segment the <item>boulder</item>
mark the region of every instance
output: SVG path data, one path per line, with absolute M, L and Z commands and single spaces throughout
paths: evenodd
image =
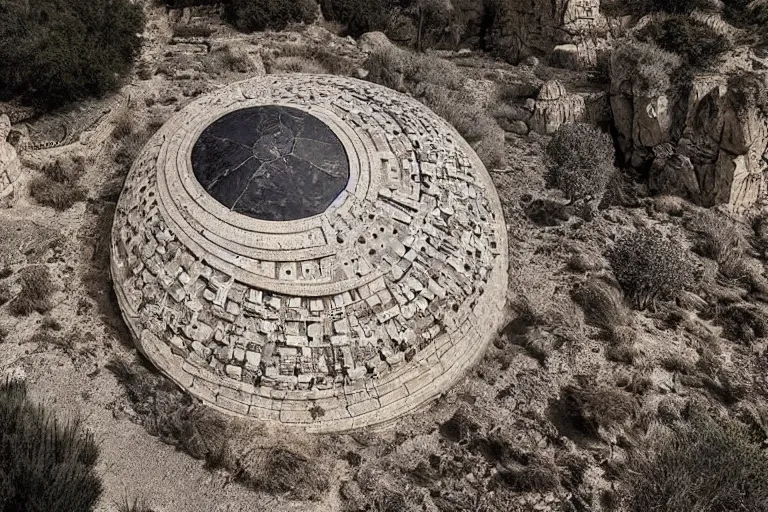
M 537 98 L 535 107 L 532 115 L 528 122 L 529 130 L 544 134 L 553 134 L 563 124 L 578 122 L 583 120 L 586 112 L 586 106 L 584 96 L 568 93 L 563 85 L 558 80 L 550 80 L 543 85 Z
M 0 201 L 7 204 L 17 197 L 18 182 L 21 175 L 21 164 L 15 148 L 6 140 L 11 131 L 11 125 L 9 117 L 4 114 L 0 116 Z
M 369 32 L 360 36 L 357 42 L 358 48 L 362 51 L 369 54 L 374 52 L 392 50 L 398 50 L 399 48 L 387 38 L 385 34 L 381 32 Z

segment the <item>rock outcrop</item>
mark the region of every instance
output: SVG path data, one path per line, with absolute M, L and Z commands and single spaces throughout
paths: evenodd
M 591 68 L 597 64 L 598 54 L 607 47 L 609 28 L 608 22 L 600 11 L 600 0 L 515 0 L 504 3 L 497 13 L 490 38 L 490 46 L 500 54 L 512 61 L 519 61 L 530 55 L 552 55 L 552 64 L 575 69 Z
M 611 78 L 611 104 L 618 145 L 626 164 L 649 171 L 649 186 L 652 191 L 681 195 L 703 206 L 726 205 L 735 213 L 749 208 L 764 199 L 765 183 L 763 175 L 768 169 L 768 73 L 745 71 L 728 77 L 715 73 L 697 75 L 686 91 L 670 83 L 669 75 L 682 64 L 677 57 L 639 43 L 632 43 L 618 48 L 612 57 Z
M 0 203 L 8 203 L 14 199 L 17 195 L 18 181 L 21 175 L 21 164 L 15 148 L 6 140 L 11 130 L 11 124 L 7 115 L 0 115 Z

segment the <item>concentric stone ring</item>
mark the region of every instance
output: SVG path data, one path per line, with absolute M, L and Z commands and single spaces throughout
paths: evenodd
M 141 350 L 159 369 L 194 396 L 225 412 L 322 431 L 341 431 L 384 423 L 415 410 L 448 389 L 482 354 L 501 320 L 507 283 L 507 242 L 502 210 L 490 177 L 474 151 L 449 125 L 417 101 L 378 85 L 332 75 L 272 75 L 233 84 L 195 101 L 171 118 L 148 142 L 129 173 L 114 219 L 111 261 L 114 282 L 122 313 Z

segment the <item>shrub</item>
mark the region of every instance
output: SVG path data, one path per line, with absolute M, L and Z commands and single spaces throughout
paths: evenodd
M 277 0 L 231 0 L 225 4 L 225 18 L 239 30 L 245 32 L 268 30 L 282 30 L 290 23 L 299 22 L 310 23 L 315 20 L 317 4 L 312 0 L 297 0 L 293 1 Z
M 720 424 L 709 418 L 695 417 L 691 423 L 678 425 L 674 429 L 650 434 L 643 444 L 630 452 L 623 476 L 629 491 L 628 503 L 630 512 L 646 512 L 650 510 L 666 510 L 678 512 L 710 512 L 763 511 L 768 503 L 768 459 L 760 446 L 752 441 L 746 426 L 729 420 Z
M 659 299 L 667 299 L 674 293 L 688 288 L 694 285 L 697 279 L 696 265 L 686 249 L 677 241 L 651 228 L 644 228 L 621 238 L 606 254 L 618 281 L 627 295 L 632 298 L 637 308 L 644 309 Z
M 590 125 L 582 123 L 563 124 L 556 132 L 546 148 L 547 166 L 548 171 L 546 177 L 547 185 L 561 190 L 570 201 L 592 198 L 601 198 L 609 179 L 614 172 L 614 149 L 611 136 Z
M 740 115 L 744 115 L 753 110 L 758 109 L 768 116 L 768 79 L 765 74 L 760 74 L 753 72 L 740 71 L 732 75 L 728 79 L 728 98 L 735 111 Z M 766 29 L 768 29 L 768 19 L 766 22 Z M 768 3 L 765 8 L 768 10 Z
M 61 183 L 40 177 L 35 177 L 29 184 L 30 195 L 41 205 L 55 208 L 56 210 L 63 211 L 68 209 L 78 202 L 84 201 L 87 196 L 86 190 L 79 186 Z
M 733 221 L 710 210 L 705 210 L 694 217 L 688 227 L 699 235 L 693 247 L 694 251 L 701 255 L 717 262 L 721 272 L 728 277 L 737 277 L 735 273 L 740 269 L 744 251 L 744 241 L 740 235 L 738 227 Z
M 94 469 L 98 457 L 98 448 L 91 434 L 83 431 L 79 421 L 61 422 L 48 410 L 29 401 L 25 383 L 16 379 L 0 384 L 0 510 L 8 512 L 89 512 L 94 508 L 102 492 L 102 484 Z
M 685 64 L 696 69 L 702 69 L 711 66 L 721 54 L 729 50 L 732 46 L 728 38 L 719 33 L 709 26 L 690 17 L 682 15 L 674 15 L 659 21 L 653 20 L 643 27 L 637 34 L 637 38 L 645 42 L 654 42 L 662 49 L 679 54 Z
M 33 2 L 3 2 L 0 6 L 0 101 L 17 97 L 25 103 L 44 108 L 51 108 L 90 96 L 99 96 L 118 87 L 121 78 L 128 73 L 141 45 L 139 34 L 143 31 L 144 19 L 141 5 L 127 0 L 96 0 L 85 2 L 78 0 L 37 0 Z
M 672 77 L 682 67 L 682 59 L 674 53 L 664 50 L 653 44 L 649 44 L 630 39 L 623 39 L 616 47 L 611 55 L 611 70 L 612 84 L 618 87 L 626 87 L 632 91 L 652 96 L 669 91 L 673 84 Z
M 12 314 L 19 316 L 22 315 L 27 315 L 35 311 L 42 313 L 49 311 L 52 307 L 50 297 L 55 290 L 48 268 L 44 266 L 38 265 L 24 268 L 20 275 L 21 291 L 17 297 L 12 301 L 10 307 Z
M 343 24 L 346 28 L 346 34 L 356 38 L 367 32 L 378 31 L 385 31 L 389 23 L 389 12 L 394 6 L 392 0 L 320 0 L 321 11 L 325 19 Z

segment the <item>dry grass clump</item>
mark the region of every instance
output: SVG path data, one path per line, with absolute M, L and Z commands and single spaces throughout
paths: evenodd
M 242 482 L 258 491 L 274 494 L 286 495 L 293 499 L 304 500 L 319 500 L 327 490 L 329 483 L 323 464 L 324 460 L 301 442 L 290 442 L 279 442 L 274 446 L 252 452 L 248 459 L 237 461 L 235 471 L 237 478 Z
M 40 265 L 23 268 L 20 274 L 21 291 L 11 303 L 10 306 L 11 313 L 17 316 L 23 316 L 28 315 L 33 312 L 44 313 L 52 309 L 51 295 L 55 292 L 55 288 L 51 278 L 50 273 L 47 267 Z
M 306 73 L 321 74 L 328 73 L 326 69 L 316 61 L 306 57 L 298 56 L 281 56 L 272 60 L 270 66 L 270 73 Z
M 717 262 L 721 273 L 727 277 L 737 277 L 741 264 L 741 260 L 744 254 L 745 243 L 739 232 L 738 226 L 730 219 L 711 210 L 704 210 L 697 214 L 688 225 L 688 229 L 697 233 L 698 238 L 693 247 L 694 251 L 701 255 Z
M 768 502 L 768 459 L 759 445 L 753 442 L 746 427 L 730 419 L 719 423 L 710 418 L 696 416 L 690 423 L 678 425 L 671 429 L 654 428 L 642 444 L 630 452 L 623 474 L 628 491 L 627 504 L 631 512 L 646 512 L 652 510 L 665 510 L 679 512 L 715 512 L 764 511 Z
M 217 413 L 201 406 L 163 377 L 151 372 L 135 362 L 129 363 L 121 359 L 113 359 L 106 366 L 124 387 L 132 407 L 136 413 L 138 422 L 143 425 L 150 434 L 158 437 L 164 442 L 178 447 L 197 459 L 212 459 L 219 456 L 225 447 L 225 435 L 227 421 Z
M 116 140 L 120 140 L 136 131 L 136 121 L 129 109 L 130 108 L 125 108 L 120 114 L 115 121 L 112 133 L 112 137 Z
M 621 292 L 601 279 L 593 277 L 584 282 L 575 286 L 571 292 L 572 298 L 584 311 L 586 321 L 592 325 L 612 332 L 617 327 L 628 325 L 631 321 L 630 311 L 625 306 Z
M 595 435 L 600 427 L 609 429 L 620 426 L 635 415 L 637 407 L 633 396 L 625 391 L 602 384 L 587 383 L 586 385 L 569 385 L 564 387 L 561 392 L 561 399 L 565 408 L 575 425 L 579 426 L 584 433 Z
M 620 238 L 606 254 L 618 281 L 627 295 L 631 298 L 638 309 L 644 309 L 655 303 L 655 301 L 668 299 L 675 293 L 694 286 L 698 278 L 695 264 L 688 251 L 678 241 L 651 228 L 644 228 Z
M 49 206 L 61 211 L 68 209 L 76 203 L 85 200 L 87 192 L 84 188 L 78 185 L 78 181 L 85 171 L 83 158 L 74 158 L 72 159 L 57 159 L 54 163 L 44 166 L 42 170 L 43 176 L 33 178 L 29 185 L 30 194 L 37 202 L 45 206 Z
M 0 283 L 0 306 L 1 306 L 9 302 L 12 298 L 12 294 L 8 283 Z
M 121 166 L 122 172 L 127 172 L 133 162 L 152 134 L 151 129 L 135 131 L 119 140 L 113 155 L 113 161 Z
M 743 302 L 730 305 L 719 311 L 717 318 L 718 322 L 723 326 L 723 336 L 737 342 L 749 344 L 760 338 L 768 337 L 768 312 L 758 305 Z
M 29 184 L 30 195 L 41 205 L 52 207 L 59 211 L 63 211 L 68 209 L 76 203 L 86 200 L 87 194 L 86 190 L 78 186 L 74 187 L 53 181 L 40 177 L 35 177 Z
M 25 382 L 17 380 L 8 380 L 0 383 L 0 480 L 0 509 L 9 512 L 14 511 L 89 512 L 94 508 L 102 493 L 101 481 L 95 470 L 99 449 L 91 433 L 84 431 L 79 420 L 66 422 L 57 418 L 55 414 L 41 405 L 33 404 L 28 397 Z

